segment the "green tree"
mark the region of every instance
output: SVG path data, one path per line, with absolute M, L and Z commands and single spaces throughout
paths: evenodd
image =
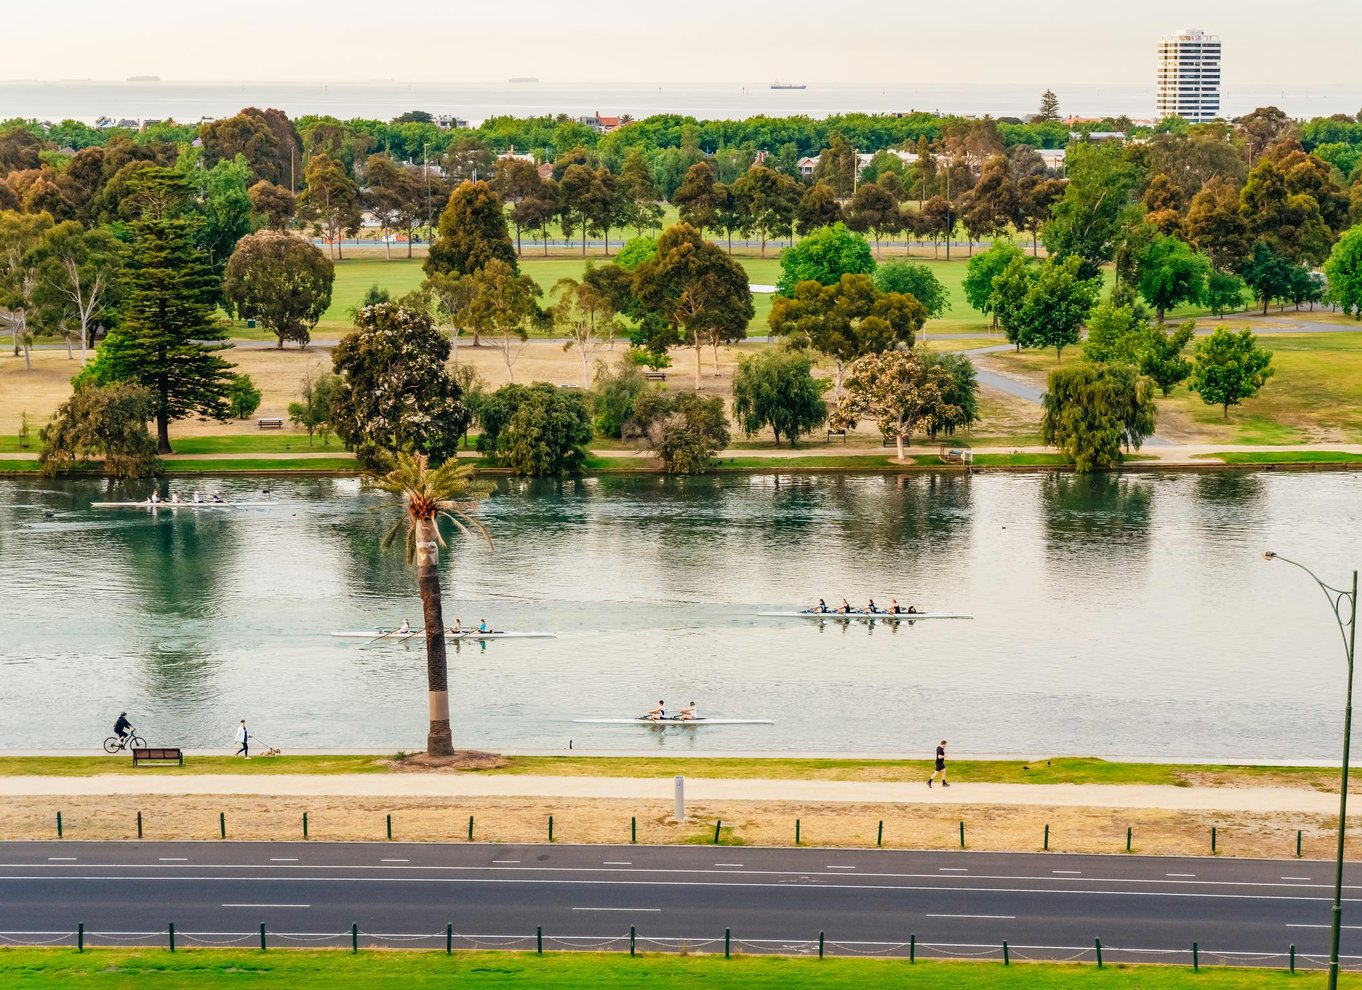
M 787 236 L 792 229 L 796 211 L 800 201 L 800 188 L 792 178 L 762 166 L 754 166 L 732 184 L 732 193 L 735 201 L 760 241 L 761 257 L 765 257 L 766 243 L 772 237 Z
M 1039 110 L 1034 119 L 1043 122 L 1060 122 L 1062 118 L 1059 111 L 1059 103 L 1056 94 L 1051 90 L 1047 88 L 1042 95 Z
M 696 389 L 700 388 L 702 347 L 709 343 L 714 349 L 717 375 L 717 354 L 720 344 L 745 339 L 747 328 L 755 313 L 746 271 L 728 255 L 702 238 L 699 231 L 687 224 L 679 224 L 668 229 L 659 237 L 657 255 L 637 267 L 632 275 L 639 316 L 644 320 L 653 319 L 671 330 L 673 337 L 694 347 L 696 355 Z
M 1133 306 L 1102 303 L 1094 307 L 1087 319 L 1087 337 L 1083 345 L 1082 360 L 1094 363 L 1116 363 L 1137 364 L 1149 342 L 1150 328 L 1147 320 L 1137 313 Z
M 310 340 L 310 332 L 331 303 L 334 269 L 331 260 L 311 244 L 280 231 L 264 230 L 241 239 L 227 266 L 224 287 L 225 299 L 242 318 L 257 320 L 277 337 L 277 347 L 282 348 L 285 340 L 297 341 L 304 348 Z
M 866 238 L 850 232 L 843 223 L 838 222 L 815 231 L 781 253 L 777 295 L 792 298 L 797 285 L 810 280 L 826 285 L 834 285 L 845 275 L 873 275 L 877 267 Z
M 558 182 L 561 221 L 566 234 L 570 237 L 573 230 L 580 230 L 582 255 L 586 255 L 588 230 L 599 226 L 597 218 L 605 212 L 604 205 L 609 198 L 609 192 L 603 184 L 599 172 L 586 164 L 572 163 L 567 166 Z
M 921 348 L 863 355 L 854 362 L 847 375 L 845 395 L 830 421 L 834 428 L 853 428 L 861 417 L 873 419 L 883 435 L 896 441 L 897 457 L 900 461 L 905 457 L 904 446 L 914 432 L 939 433 L 945 424 L 958 420 L 963 412 L 947 400 L 957 387 L 952 374 L 938 364 L 926 362 Z
M 730 436 L 723 400 L 717 396 L 704 396 L 693 393 L 682 393 L 661 406 L 660 414 L 649 417 L 647 433 L 652 449 L 662 461 L 667 473 L 687 475 L 700 474 L 709 467 L 717 453 L 727 446 Z
M 1024 320 L 1026 305 L 1039 274 L 1039 266 L 1028 262 L 1020 252 L 993 279 L 988 305 L 996 323 L 1003 331 L 1007 340 L 1020 351 L 1023 345 L 1022 337 L 1026 326 Z
M 984 252 L 970 259 L 962 285 L 962 289 L 969 305 L 984 315 L 992 315 L 992 326 L 997 327 L 999 322 L 997 312 L 994 306 L 994 281 L 1015 260 L 1024 266 L 1025 260 L 1023 250 L 1009 240 L 997 240 Z
M 1148 304 L 1155 309 L 1157 322 L 1162 323 L 1166 311 L 1183 303 L 1200 303 L 1205 300 L 1207 284 L 1212 268 L 1209 259 L 1197 253 L 1188 245 L 1176 237 L 1159 235 L 1135 257 L 1136 279 L 1140 293 Z
M 1206 303 L 1214 314 L 1222 318 L 1227 311 L 1236 310 L 1243 305 L 1244 281 L 1237 275 L 1230 273 L 1213 270 L 1209 276 L 1207 284 Z
M 703 162 L 697 162 L 689 167 L 682 182 L 673 193 L 672 202 L 677 207 L 680 220 L 702 231 L 707 229 L 717 233 L 722 227 L 717 218 L 723 196 L 716 189 L 716 177 L 709 165 Z
M 1084 473 L 1117 465 L 1122 459 L 1122 448 L 1138 450 L 1155 429 L 1157 411 L 1153 396 L 1154 383 L 1129 363 L 1082 363 L 1050 371 L 1047 390 L 1042 399 L 1043 411 L 1040 433 L 1045 444 L 1056 447 L 1073 462 L 1076 471 Z
M 820 151 L 813 175 L 814 182 L 825 182 L 831 185 L 836 195 L 840 198 L 852 197 L 859 164 L 855 150 L 843 134 L 835 130 L 829 135 L 827 146 Z
M 95 326 L 110 315 L 112 308 L 116 306 L 122 289 L 122 272 L 127 256 L 126 245 L 105 228 L 86 229 L 74 221 L 67 221 L 46 230 L 31 256 L 38 269 L 38 298 L 47 310 L 70 315 L 78 325 L 82 365 L 86 361 Z
M 1362 321 L 1362 226 L 1356 226 L 1345 232 L 1334 246 L 1323 269 L 1328 282 L 1330 297 L 1344 312 Z
M 1189 390 L 1199 394 L 1207 405 L 1221 405 L 1223 418 L 1228 418 L 1228 408 L 1256 395 L 1275 371 L 1271 366 L 1271 353 L 1257 346 L 1255 335 L 1248 328 L 1235 333 L 1222 327 L 1197 342 L 1194 351 L 1194 366 Z
M 750 437 L 768 425 L 772 429 L 777 448 L 783 435 L 788 437 L 793 448 L 801 436 L 810 433 L 827 419 L 828 409 L 822 397 L 831 384 L 827 380 L 813 378 L 812 363 L 804 354 L 790 351 L 768 351 L 761 354 L 741 357 L 733 381 L 733 416 L 745 434 Z
M 841 206 L 830 184 L 822 181 L 807 188 L 802 195 L 796 213 L 796 230 L 800 237 L 807 237 L 820 229 L 840 222 L 843 218 Z
M 1088 314 L 1096 303 L 1100 289 L 1100 280 L 1082 277 L 1085 265 L 1081 257 L 1072 256 L 1063 260 L 1052 258 L 1038 266 L 1037 274 L 1023 302 L 1017 318 L 1017 341 L 1024 347 L 1055 347 L 1058 361 L 1062 359 L 1062 351 L 1065 346 L 1078 343 L 1082 326 Z
M 546 325 L 551 318 L 539 308 L 537 300 L 542 294 L 542 288 L 530 275 L 520 273 L 497 257 L 489 261 L 467 277 L 469 294 L 463 322 L 476 334 L 476 339 L 488 342 L 500 352 L 506 365 L 509 381 L 514 382 L 514 363 L 528 339 L 530 329 Z
M 41 475 L 52 476 L 79 461 L 98 459 L 102 461 L 105 475 L 123 478 L 150 477 L 159 467 L 156 444 L 146 427 L 155 410 L 155 397 L 148 389 L 128 383 L 115 383 L 110 385 L 81 384 L 57 410 L 53 418 L 40 432 L 43 448 L 39 458 Z
M 485 181 L 461 183 L 453 192 L 440 217 L 436 236 L 430 247 L 423 269 L 427 276 L 448 273 L 470 275 L 493 260 L 500 260 L 513 271 L 517 270 L 516 252 L 511 242 L 502 205 L 496 194 Z
M 1251 170 L 1240 194 L 1242 212 L 1247 220 L 1249 233 L 1259 242 L 1267 244 L 1275 254 L 1296 262 L 1320 262 L 1327 256 L 1332 240 L 1332 232 L 1322 215 L 1319 201 L 1310 193 L 1293 191 L 1290 177 L 1277 160 L 1265 157 Z
M 971 247 L 974 240 L 996 240 L 1003 237 L 1021 222 L 1021 201 L 1019 189 L 1013 178 L 1007 158 L 999 153 L 985 162 L 975 186 L 967 193 L 962 204 L 962 221 L 970 237 Z
M 246 373 L 240 373 L 234 376 L 228 388 L 227 397 L 228 412 L 234 418 L 241 420 L 248 418 L 258 409 L 263 395 Z
M 590 371 L 594 356 L 601 348 L 613 345 L 615 338 L 623 331 L 623 325 L 618 319 L 609 294 L 590 281 L 561 278 L 552 289 L 554 301 L 549 310 L 555 327 L 567 334 L 564 351 L 576 346 L 582 363 L 582 389 L 591 388 Z
M 1205 183 L 1192 199 L 1184 225 L 1190 243 L 1210 257 L 1215 268 L 1220 271 L 1229 271 L 1238 268 L 1249 256 L 1252 244 L 1248 223 L 1240 209 L 1239 187 L 1225 176 L 1215 176 Z
M 343 162 L 325 153 L 313 153 L 304 170 L 305 188 L 296 203 L 299 218 L 313 223 L 314 230 L 332 246 L 337 258 L 343 257 L 341 241 L 343 235 L 352 235 L 358 231 L 362 221 L 359 190 L 357 185 L 347 172 Z
M 874 277 L 876 287 L 884 292 L 894 292 L 913 296 L 923 305 L 929 318 L 940 318 L 950 308 L 949 293 L 927 265 L 900 261 L 892 261 L 877 267 Z
M 849 229 L 860 232 L 869 231 L 874 235 L 876 257 L 880 256 L 880 241 L 883 236 L 891 236 L 904 230 L 905 218 L 898 198 L 886 186 L 876 182 L 865 182 L 859 186 L 845 212 L 846 224 Z
M 1152 329 L 1147 337 L 1145 346 L 1138 357 L 1138 370 L 1153 381 L 1165 397 L 1171 394 L 1172 389 L 1186 380 L 1192 371 L 1192 364 L 1183 356 L 1183 352 L 1194 336 L 1195 320 L 1186 320 L 1171 332 L 1162 327 Z
M 482 427 L 477 448 L 522 476 L 555 476 L 580 471 L 586 460 L 588 447 L 593 435 L 588 398 L 584 392 L 562 389 L 550 383 L 539 382 L 528 386 L 507 384 L 484 398 L 479 407 L 479 421 Z
M 619 438 L 623 437 L 626 426 L 634 417 L 635 400 L 647 389 L 647 379 L 638 367 L 626 361 L 621 361 L 614 372 L 603 362 L 598 362 L 595 371 L 593 394 L 594 430 L 601 436 Z
M 461 391 L 445 366 L 450 354 L 450 341 L 435 328 L 428 314 L 396 303 L 381 303 L 361 308 L 356 316 L 356 329 L 341 339 L 333 353 L 333 367 L 342 382 L 330 397 L 330 421 L 337 435 L 367 466 L 379 465 L 388 453 L 419 453 L 439 463 L 454 457 L 458 440 L 467 429 L 469 414 L 461 400 Z
M 442 590 L 439 571 L 439 549 L 446 545 L 440 526 L 447 521 L 463 536 L 481 535 L 491 548 L 492 540 L 485 526 L 472 515 L 478 502 L 492 492 L 492 484 L 473 480 L 473 466 L 451 460 L 434 469 L 422 454 L 400 453 L 386 465 L 384 471 L 369 476 L 383 490 L 403 498 L 406 510 L 384 537 L 382 547 L 389 548 L 399 534 L 405 534 L 406 561 L 417 566 L 419 593 L 422 601 L 428 684 L 429 727 L 427 753 L 438 758 L 454 755 L 449 714 L 447 653 L 442 608 Z
M 1063 259 L 1074 255 L 1082 261 L 1080 276 L 1087 280 L 1098 275 L 1101 264 L 1113 260 L 1119 235 L 1130 218 L 1133 192 L 1138 183 L 1138 171 L 1126 160 L 1122 147 L 1115 143 L 1077 143 L 1070 152 L 1065 164 L 1069 179 L 1063 196 L 1052 208 L 1051 217 L 1042 230 L 1042 239 L 1051 255 Z
M 301 387 L 300 400 L 288 404 L 288 414 L 291 422 L 305 430 L 309 439 L 309 446 L 313 445 L 314 434 L 321 432 L 324 443 L 328 443 L 331 430 L 331 409 L 332 397 L 341 384 L 339 377 L 330 371 L 314 376 L 310 371 L 305 374 Z
M 252 232 L 255 226 L 255 218 L 248 190 L 251 174 L 244 160 L 221 161 L 208 170 L 197 169 L 195 156 L 183 155 L 177 166 L 198 189 L 196 206 L 199 217 L 196 240 L 209 256 L 209 263 L 216 277 L 214 300 L 220 302 L 221 281 L 227 262 L 241 238 Z
M 297 207 L 295 194 L 285 187 L 265 180 L 260 180 L 247 190 L 252 208 L 268 228 L 281 231 L 287 229 L 295 214 Z
M 1277 254 L 1263 241 L 1253 246 L 1252 256 L 1242 270 L 1243 280 L 1262 306 L 1262 314 L 1267 315 L 1269 305 L 1272 300 L 1289 298 L 1291 292 L 1293 272 L 1296 266 L 1290 259 Z
M 534 162 L 512 157 L 503 157 L 496 161 L 492 187 L 504 205 L 510 205 L 510 222 L 515 228 L 515 250 L 518 257 L 522 254 L 522 230 L 531 226 L 532 210 L 523 210 L 523 204 L 533 201 L 543 194 L 544 183 Z
M 128 226 L 132 241 L 119 325 L 109 333 L 100 351 L 101 385 L 116 381 L 133 382 L 151 390 L 155 397 L 158 453 L 170 453 L 169 423 L 192 415 L 219 420 L 227 418 L 227 391 L 233 376 L 220 352 L 227 348 L 223 325 L 215 316 L 212 302 L 217 283 L 205 252 L 195 244 L 195 221 L 184 214 L 190 191 L 184 178 L 167 169 L 158 168 L 141 173 L 139 194 L 145 203 L 141 216 Z
M 618 188 L 624 208 L 624 220 L 627 226 L 633 226 L 637 235 L 643 235 L 644 231 L 662 228 L 663 212 L 662 197 L 652 170 L 640 149 L 634 147 L 626 158 L 618 178 Z
M 938 409 L 938 415 L 930 419 L 927 426 L 928 437 L 934 439 L 941 435 L 952 435 L 959 429 L 969 429 L 979 420 L 979 411 L 977 372 L 973 363 L 968 357 L 958 352 L 935 352 L 919 349 L 925 365 L 942 369 L 950 378 L 951 383 L 942 394 L 943 403 Z

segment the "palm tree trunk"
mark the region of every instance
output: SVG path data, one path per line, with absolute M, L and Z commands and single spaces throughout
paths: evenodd
M 438 546 L 434 522 L 422 520 L 417 530 L 418 587 L 422 603 L 427 653 L 429 712 L 430 723 L 426 751 L 433 756 L 450 756 L 453 752 L 449 711 L 447 657 L 442 610 L 442 598 L 438 567 Z

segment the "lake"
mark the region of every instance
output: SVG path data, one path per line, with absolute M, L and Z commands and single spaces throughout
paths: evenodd
M 444 557 L 445 617 L 507 629 L 555 631 L 557 638 L 460 645 L 449 654 L 456 744 L 506 750 L 926 754 L 945 736 L 954 754 L 1093 754 L 1111 757 L 1327 760 L 1338 754 L 1345 662 L 1326 600 L 1301 571 L 1260 558 L 1269 547 L 1342 584 L 1359 561 L 1362 474 L 1239 472 L 1080 477 L 1064 474 L 764 475 L 685 479 L 633 476 L 550 482 L 503 481 L 482 511 L 496 546 L 454 540 Z M 271 506 L 230 511 L 94 510 L 91 501 L 145 498 L 147 483 L 23 480 L 0 482 L 0 750 L 97 750 L 120 709 L 156 744 L 227 749 L 237 719 L 246 718 L 262 743 L 297 749 L 421 748 L 425 730 L 424 643 L 354 643 L 327 634 L 421 619 L 413 569 L 378 542 L 401 505 L 353 480 L 228 478 L 196 483 L 237 499 L 269 497 Z M 891 626 L 760 618 L 753 613 L 845 597 L 973 614 L 974 619 Z M 770 718 L 775 725 L 674 728 L 574 724 L 572 717 L 632 717 L 663 698 L 671 708 L 693 699 L 711 716 Z M 175 479 L 160 488 L 190 494 L 196 481 Z

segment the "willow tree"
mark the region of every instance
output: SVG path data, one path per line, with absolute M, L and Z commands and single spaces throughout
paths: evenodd
M 478 502 L 492 491 L 492 485 L 472 480 L 473 466 L 452 460 L 432 469 L 425 455 L 398 453 L 387 472 L 369 475 L 381 489 L 405 498 L 406 510 L 383 538 L 382 547 L 391 547 L 399 534 L 404 533 L 407 562 L 416 565 L 426 639 L 430 726 L 426 751 L 433 756 L 449 756 L 454 754 L 449 712 L 447 656 L 439 568 L 439 551 L 445 544 L 440 524 L 449 523 L 464 537 L 482 536 L 492 546 L 490 532 L 472 514 Z

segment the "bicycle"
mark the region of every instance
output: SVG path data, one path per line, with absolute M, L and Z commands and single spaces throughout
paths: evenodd
M 127 736 L 121 739 L 117 735 L 106 738 L 103 744 L 104 750 L 111 755 L 128 748 L 146 748 L 146 740 L 137 735 L 135 729 L 130 728 Z

